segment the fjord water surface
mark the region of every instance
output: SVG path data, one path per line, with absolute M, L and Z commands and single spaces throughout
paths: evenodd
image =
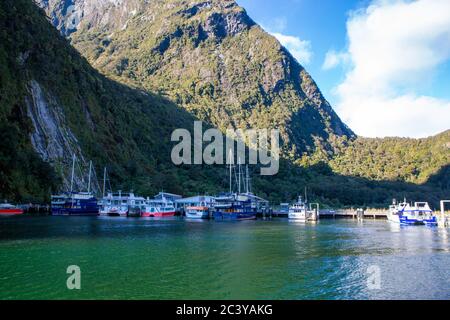
M 235 222 L 191 221 L 180 218 L 165 219 L 90 217 L 0 217 L 0 299 L 450 299 L 450 230 L 422 226 L 402 227 L 385 221 L 323 220 L 316 224 L 303 224 L 281 219 Z M 81 271 L 81 290 L 67 290 L 66 281 L 69 276 L 66 272 L 69 265 L 78 265 Z

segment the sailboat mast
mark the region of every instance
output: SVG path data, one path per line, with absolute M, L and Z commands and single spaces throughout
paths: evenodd
M 89 171 L 88 186 L 88 193 L 90 193 L 91 183 L 91 177 L 92 165 L 92 161 L 90 161 L 89 166 Z
M 103 187 L 103 197 L 105 197 L 106 180 L 106 167 L 104 167 L 104 172 Z
M 230 195 L 232 192 L 232 153 L 230 149 L 229 162 L 230 167 L 229 170 L 229 181 Z
M 73 154 L 72 164 L 71 179 L 70 193 L 72 194 L 73 190 L 74 176 L 75 159 L 75 154 Z
M 238 192 L 240 195 L 241 191 L 241 168 L 240 157 L 238 160 Z
M 307 203 L 307 188 L 305 185 L 305 203 Z
M 249 176 L 248 165 L 246 165 L 246 193 L 249 193 Z

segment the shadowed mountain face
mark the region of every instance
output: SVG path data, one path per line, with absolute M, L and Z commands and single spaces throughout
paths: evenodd
M 267 33 L 246 14 L 245 10 L 230 0 L 185 1 L 177 0 L 164 1 L 76 0 L 39 0 L 40 6 L 45 9 L 52 22 L 88 60 L 93 66 L 109 77 L 128 85 L 163 94 L 199 118 L 222 130 L 231 126 L 235 128 L 279 128 L 286 151 L 295 156 L 314 151 L 317 146 L 332 150 L 331 140 L 342 137 L 353 138 L 354 134 L 339 118 L 325 99 L 309 74 L 276 39 Z

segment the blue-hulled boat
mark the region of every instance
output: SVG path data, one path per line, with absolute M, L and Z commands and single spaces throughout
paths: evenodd
M 215 198 L 213 206 L 213 215 L 215 220 L 251 220 L 256 219 L 257 214 L 261 204 L 268 202 L 263 199 L 256 196 L 250 192 L 250 179 L 248 171 L 248 167 L 246 167 L 246 176 L 244 181 L 245 193 L 241 193 L 241 171 L 240 160 L 238 160 L 238 173 L 235 172 L 236 182 L 238 191 L 233 193 L 232 182 L 232 171 L 233 167 L 232 162 L 232 156 L 230 152 L 230 169 L 229 173 L 230 177 L 230 191 L 227 193 L 223 193 L 216 197 Z
M 251 220 L 256 219 L 257 209 L 257 205 L 249 195 L 236 193 L 229 194 L 222 194 L 215 198 L 214 209 L 214 220 Z
M 389 221 L 397 223 L 404 225 L 431 225 L 429 226 L 437 225 L 437 217 L 434 215 L 427 202 L 415 202 L 414 205 L 411 205 L 404 200 L 404 201 L 397 204 L 394 199 L 393 205 L 390 206 L 387 216 Z
M 97 198 L 88 192 L 71 192 L 58 195 L 52 195 L 52 202 L 51 211 L 52 215 L 93 215 L 95 216 L 99 214 L 99 207 L 97 202 Z
M 97 199 L 90 191 L 91 185 L 91 180 L 92 162 L 90 162 L 89 173 L 88 192 L 77 192 L 73 191 L 74 177 L 75 162 L 76 158 L 75 155 L 73 157 L 71 182 L 70 191 L 57 195 L 51 195 L 51 214 L 54 215 L 79 216 L 95 216 L 99 214 L 99 207 Z

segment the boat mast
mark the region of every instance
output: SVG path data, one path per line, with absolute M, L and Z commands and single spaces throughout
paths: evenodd
M 105 197 L 106 180 L 106 167 L 104 167 L 104 172 L 103 187 L 103 197 Z
M 89 171 L 88 186 L 88 193 L 90 193 L 91 181 L 91 177 L 92 165 L 92 161 L 90 161 L 89 166 Z
M 238 192 L 240 195 L 241 191 L 241 169 L 240 156 L 238 159 Z
M 229 160 L 229 164 L 230 166 L 229 171 L 229 183 L 230 195 L 232 192 L 232 152 L 230 149 Z
M 248 165 L 246 165 L 246 192 L 248 195 L 249 191 L 249 181 L 250 177 L 249 176 Z
M 307 202 L 307 188 L 305 185 L 305 205 Z
M 76 157 L 74 153 L 73 155 L 72 167 L 71 176 L 71 182 L 70 191 L 71 195 L 73 191 L 74 175 L 74 171 L 75 161 Z

